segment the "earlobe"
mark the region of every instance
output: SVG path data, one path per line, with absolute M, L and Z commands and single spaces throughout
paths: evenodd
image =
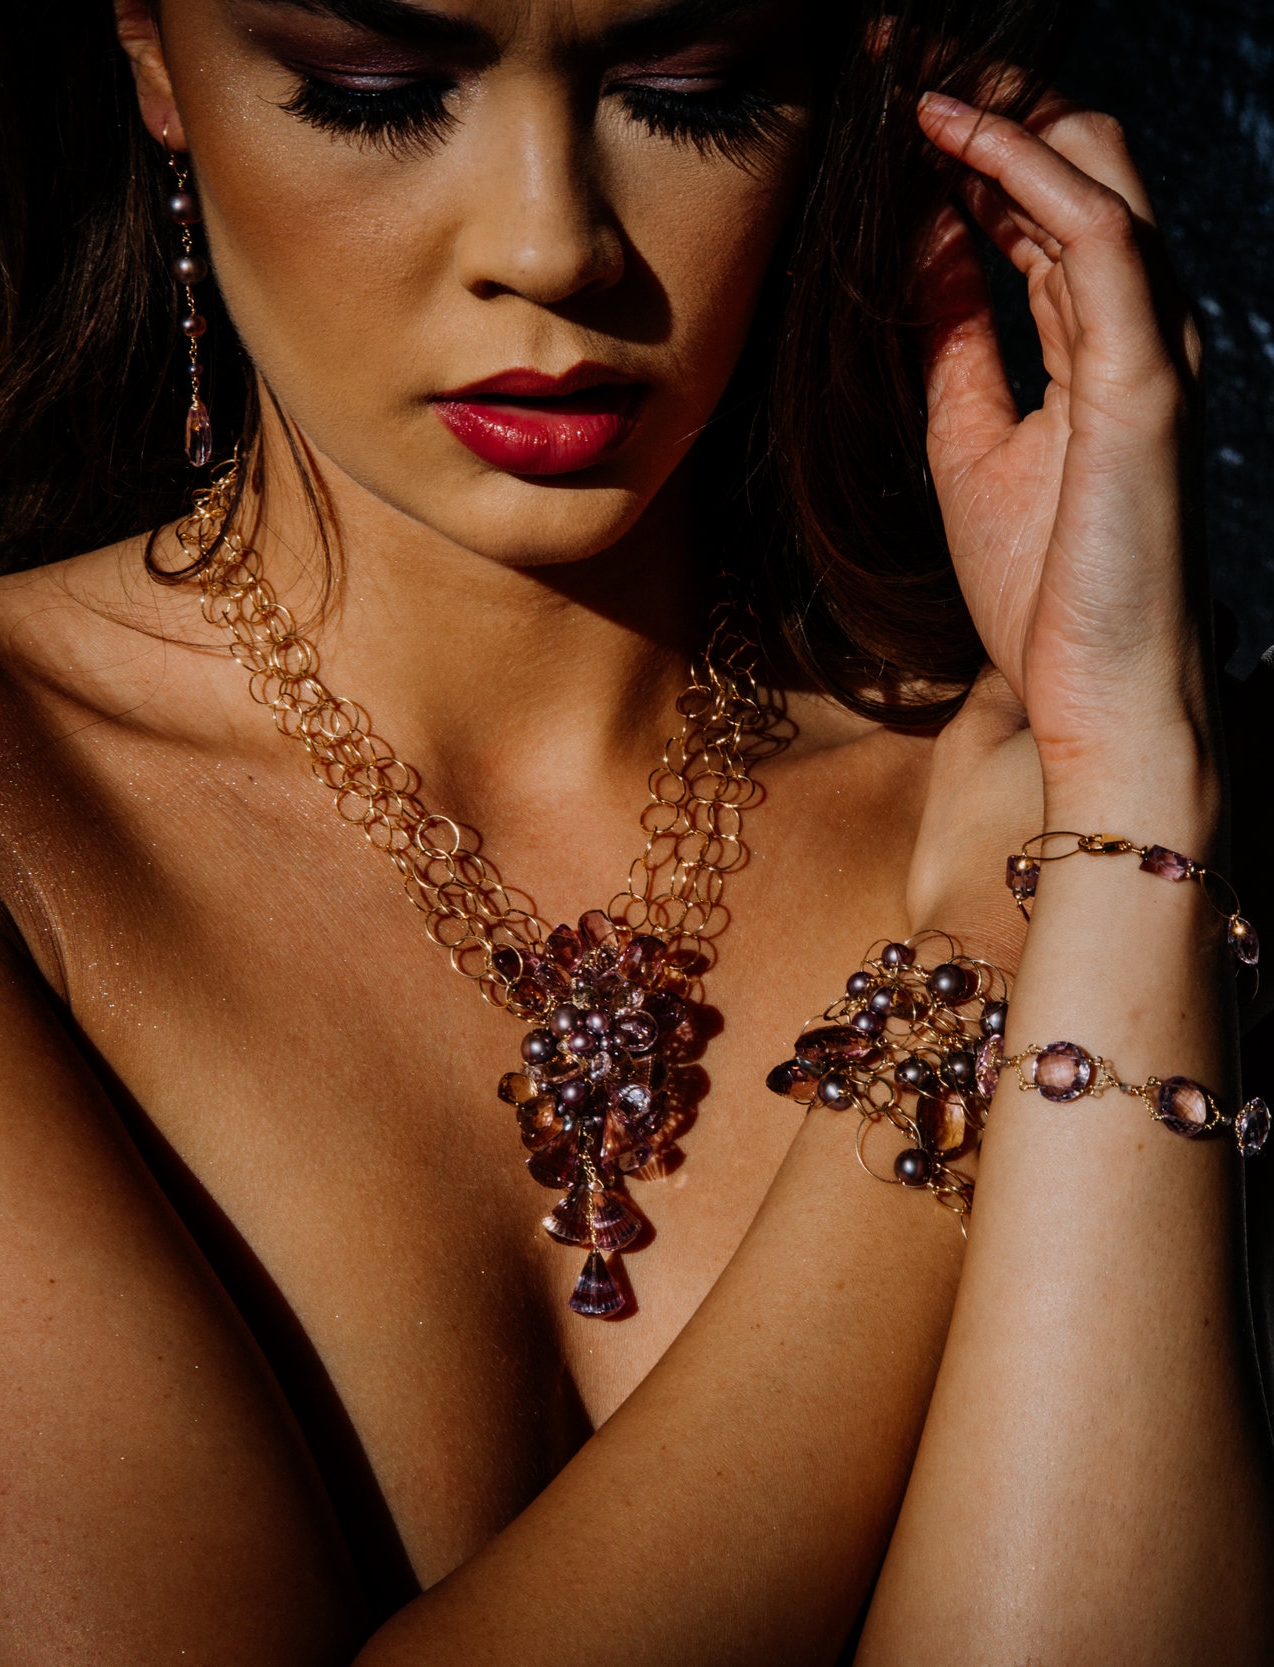
M 173 150 L 186 150 L 187 142 L 175 102 L 164 56 L 156 10 L 152 0 L 115 0 L 116 29 L 119 40 L 130 61 L 136 85 L 139 107 L 146 128 L 156 140 Z

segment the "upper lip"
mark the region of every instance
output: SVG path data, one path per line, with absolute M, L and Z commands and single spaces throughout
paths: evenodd
M 504 395 L 525 398 L 548 398 L 565 396 L 603 385 L 631 385 L 636 378 L 594 361 L 582 361 L 557 376 L 530 368 L 512 368 L 452 390 L 432 396 L 437 400 L 461 400 L 467 397 Z

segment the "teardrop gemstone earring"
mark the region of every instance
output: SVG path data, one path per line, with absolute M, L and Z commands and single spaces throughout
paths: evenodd
M 202 218 L 197 202 L 189 187 L 189 170 L 170 147 L 167 158 L 176 180 L 176 189 L 167 200 L 167 211 L 180 230 L 181 250 L 172 263 L 171 271 L 185 294 L 186 310 L 179 327 L 188 341 L 191 395 L 185 423 L 185 450 L 192 467 L 202 468 L 210 461 L 212 454 L 212 430 L 209 414 L 201 393 L 202 366 L 199 359 L 199 342 L 207 328 L 207 321 L 197 310 L 193 286 L 208 276 L 207 262 L 195 252 L 192 229 Z

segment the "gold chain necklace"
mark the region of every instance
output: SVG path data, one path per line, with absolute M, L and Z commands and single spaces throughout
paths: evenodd
M 702 1088 L 695 1060 L 702 1048 L 698 1011 L 711 927 L 721 927 L 724 876 L 743 859 L 741 812 L 757 791 L 748 766 L 766 747 L 766 723 L 755 680 L 755 649 L 721 615 L 676 707 L 684 722 L 650 777 L 650 799 L 640 819 L 647 841 L 623 888 L 604 909 L 584 913 L 577 926 L 551 926 L 530 908 L 520 908 L 455 820 L 425 806 L 417 773 L 376 736 L 363 709 L 330 691 L 318 676 L 318 655 L 262 575 L 260 557 L 227 522 L 235 490 L 237 463 L 196 496 L 193 511 L 176 528 L 183 550 L 199 567 L 204 616 L 230 636 L 230 652 L 249 673 L 251 696 L 271 711 L 279 731 L 304 745 L 317 778 L 335 794 L 337 810 L 392 860 L 433 941 L 448 951 L 454 969 L 477 982 L 485 999 L 531 1025 L 521 1043 L 522 1067 L 501 1077 L 497 1094 L 514 1109 L 532 1177 L 564 1195 L 542 1222 L 550 1237 L 589 1251 L 568 1306 L 579 1315 L 608 1318 L 629 1304 L 604 1256 L 630 1247 L 646 1226 L 621 1187 L 624 1178 L 665 1164 Z

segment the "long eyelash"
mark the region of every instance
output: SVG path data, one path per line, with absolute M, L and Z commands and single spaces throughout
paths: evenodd
M 776 99 L 756 88 L 728 88 L 712 92 L 686 94 L 640 85 L 616 87 L 629 116 L 642 122 L 653 134 L 694 146 L 702 157 L 715 153 L 746 168 L 759 153 L 772 149 L 787 135 L 788 125 Z
M 280 107 L 285 112 L 330 133 L 352 137 L 359 143 L 397 153 L 412 150 L 428 150 L 441 143 L 457 119 L 444 102 L 451 85 L 423 81 L 375 91 L 348 88 L 314 77 L 304 76 L 292 98 Z

